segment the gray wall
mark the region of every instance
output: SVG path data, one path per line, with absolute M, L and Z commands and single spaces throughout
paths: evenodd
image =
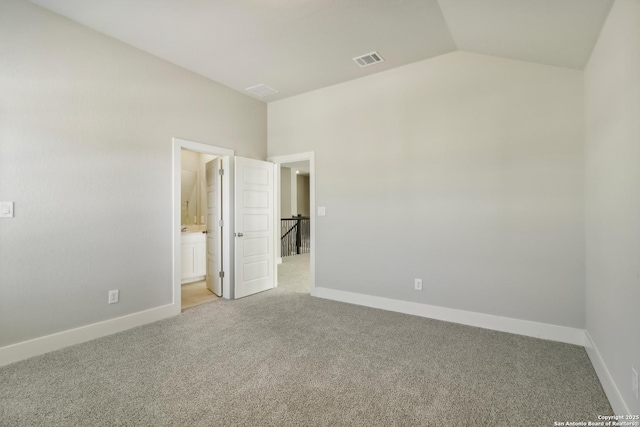
M 586 327 L 631 413 L 640 414 L 640 403 L 632 393 L 630 377 L 632 366 L 640 373 L 640 2 L 636 0 L 616 0 L 585 71 L 587 128 L 586 137 L 586 309 Z
M 309 175 L 296 175 L 297 187 L 297 213 L 303 216 L 308 217 L 310 213 L 310 198 Z
M 266 154 L 266 105 L 24 1 L 1 1 L 0 14 L 0 201 L 15 201 L 15 219 L 0 219 L 0 346 L 172 303 L 172 136 L 235 149 L 240 156 L 264 159 Z M 120 303 L 107 305 L 107 290 L 120 288 Z
M 268 104 L 269 156 L 316 151 L 316 205 L 326 207 L 328 215 L 317 219 L 317 286 L 572 327 L 584 327 L 584 149 L 583 80 L 580 71 L 458 52 Z M 413 278 L 424 279 L 424 291 L 413 291 Z
M 281 207 L 280 218 L 289 218 L 292 216 L 291 209 L 291 169 L 286 167 L 281 167 Z

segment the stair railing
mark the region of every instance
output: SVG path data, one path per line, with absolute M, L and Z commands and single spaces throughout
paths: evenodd
M 282 257 L 306 253 L 309 253 L 310 249 L 310 218 L 306 217 L 296 217 L 292 218 L 281 218 L 281 255 Z

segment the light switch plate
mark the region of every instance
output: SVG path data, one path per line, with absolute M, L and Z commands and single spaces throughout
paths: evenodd
M 318 207 L 318 216 L 325 216 L 326 214 L 326 208 L 324 207 Z
M 0 217 L 6 218 L 10 218 L 14 217 L 14 202 L 0 202 Z

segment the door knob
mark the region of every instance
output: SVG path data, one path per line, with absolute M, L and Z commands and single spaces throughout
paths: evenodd
M 243 233 L 236 233 L 236 236 L 239 237 L 243 237 Z

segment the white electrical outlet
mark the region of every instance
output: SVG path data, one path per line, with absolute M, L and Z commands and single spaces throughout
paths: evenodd
M 415 290 L 422 290 L 422 279 L 415 278 L 414 284 Z
M 0 217 L 3 217 L 10 218 L 14 217 L 14 202 L 0 202 Z
M 119 290 L 110 290 L 108 296 L 108 304 L 111 304 L 118 303 L 119 299 Z
M 632 369 L 632 390 L 634 394 L 636 399 L 639 399 L 639 382 L 638 375 L 637 371 L 633 368 Z

